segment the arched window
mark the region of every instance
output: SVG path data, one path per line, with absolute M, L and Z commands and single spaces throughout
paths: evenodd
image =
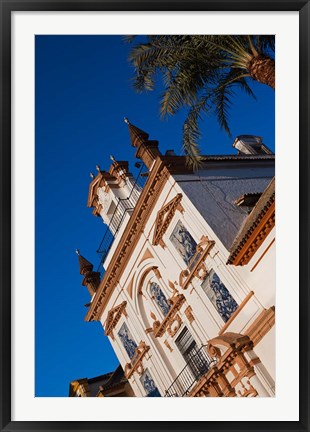
M 156 303 L 160 309 L 163 315 L 165 316 L 169 313 L 170 305 L 167 300 L 166 297 L 161 289 L 156 282 L 151 282 L 150 287 L 150 293 L 152 298 Z

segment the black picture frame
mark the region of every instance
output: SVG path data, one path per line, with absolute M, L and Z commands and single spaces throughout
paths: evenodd
M 1 247 L 0 251 L 1 261 L 1 346 L 1 430 L 6 431 L 49 430 L 64 431 L 73 430 L 102 431 L 119 430 L 125 431 L 134 430 L 209 430 L 219 430 L 223 431 L 240 430 L 260 431 L 275 430 L 310 431 L 309 420 L 309 297 L 308 291 L 309 281 L 309 247 L 308 243 L 309 233 L 308 225 L 309 213 L 308 209 L 309 203 L 309 96 L 309 1 L 295 0 L 240 0 L 236 1 L 220 0 L 203 0 L 199 1 L 179 0 L 159 0 L 155 1 L 135 0 L 78 0 L 66 1 L 56 0 L 52 1 L 46 0 L 0 0 L 1 38 L 1 115 L 0 119 L 1 141 Z M 15 11 L 111 11 L 127 11 L 298 11 L 300 28 L 299 56 L 300 84 L 300 118 L 299 122 L 300 174 L 300 291 L 300 334 L 299 338 L 300 350 L 299 363 L 300 377 L 300 420 L 289 422 L 278 421 L 272 422 L 224 422 L 220 421 L 216 422 L 124 422 L 120 421 L 110 422 L 43 421 L 35 422 L 11 421 L 11 295 L 10 291 L 11 281 L 11 135 L 11 13 Z M 288 355 L 292 357 L 292 368 L 294 357 L 291 345 L 293 341 L 288 341 Z

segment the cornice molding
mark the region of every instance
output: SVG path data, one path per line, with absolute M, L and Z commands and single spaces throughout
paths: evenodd
M 129 256 L 131 255 L 141 235 L 149 217 L 166 182 L 170 174 L 164 162 L 158 157 L 156 162 L 142 191 L 138 201 L 125 229 L 124 233 L 117 246 L 110 263 L 99 286 L 95 296 L 84 320 L 89 321 L 98 320 L 105 308 L 115 286 L 122 274 Z
M 253 342 L 254 346 L 258 344 L 262 339 L 271 329 L 275 324 L 275 307 L 273 306 L 263 310 L 256 320 L 251 324 L 249 328 L 246 329 L 245 334 L 249 336 L 249 337 Z
M 275 226 L 275 203 L 274 198 L 263 211 L 261 217 L 251 231 L 249 231 L 234 253 L 228 258 L 227 264 L 238 265 L 242 266 L 247 264 L 251 259 L 264 241 Z

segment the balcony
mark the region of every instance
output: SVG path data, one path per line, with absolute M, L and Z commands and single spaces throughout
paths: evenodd
M 126 215 L 132 212 L 136 204 L 137 195 L 137 191 L 141 191 L 146 183 L 147 177 L 144 172 L 148 171 L 143 163 L 138 163 L 135 165 L 139 168 L 139 172 L 132 185 L 132 187 L 128 197 L 123 199 L 119 199 L 114 210 L 110 220 L 109 225 L 106 225 L 105 231 L 101 242 L 96 252 L 100 255 L 100 262 L 97 271 L 101 273 L 101 277 L 104 270 L 103 268 L 103 264 L 121 227 Z
M 168 389 L 166 391 L 165 397 L 186 397 L 190 392 L 194 386 L 199 380 L 202 376 L 206 374 L 211 367 L 218 361 L 212 358 L 207 355 L 206 350 L 207 345 L 203 345 L 201 348 L 194 352 L 189 355 L 189 358 L 185 366 Z

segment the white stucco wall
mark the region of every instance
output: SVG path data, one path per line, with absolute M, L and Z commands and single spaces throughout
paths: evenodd
M 226 245 L 232 241 L 239 228 L 234 221 L 235 218 L 245 219 L 246 214 L 230 203 L 243 193 L 263 191 L 269 182 L 273 171 L 269 169 L 262 173 L 254 180 L 247 178 L 251 173 L 242 171 L 243 179 L 237 168 L 235 173 L 238 178 L 227 178 L 227 171 L 202 173 L 200 178 L 186 183 L 183 177 L 170 177 L 149 219 L 134 251 L 128 258 L 126 267 L 101 318 L 103 326 L 109 310 L 126 300 L 127 319 L 123 314 L 114 331 L 114 340 L 109 339 L 123 368 L 130 360 L 116 333 L 125 320 L 136 343 L 143 341 L 151 347 L 143 362 L 144 368 L 148 369 L 162 395 L 186 364 L 174 341 L 182 330 L 186 326 L 199 346 L 207 344 L 208 340 L 216 336 L 225 323 L 203 290 L 199 279 L 195 278 L 184 291 L 179 285 L 179 275 L 186 265 L 169 238 L 178 220 L 182 222 L 198 244 L 203 235 L 216 242 L 206 261 L 207 270 L 213 269 L 217 274 L 237 303 L 240 304 L 251 291 L 255 292 L 244 308 L 226 331 L 241 333 L 256 319 L 263 309 L 275 305 L 275 244 L 273 243 L 252 272 L 251 269 L 274 238 L 274 232 L 270 233 L 264 243 L 245 268 L 226 265 L 229 252 Z M 173 293 L 169 285 L 169 280 L 186 299 L 179 312 L 183 323 L 175 336 L 171 337 L 166 333 L 161 337 L 155 339 L 154 334 L 146 331 L 152 324 L 151 312 L 160 317 L 158 309 L 143 293 L 150 281 L 156 281 L 168 299 Z M 158 211 L 179 193 L 183 195 L 181 203 L 185 213 L 176 212 L 163 238 L 166 247 L 152 245 L 155 223 Z M 270 375 L 274 378 L 274 352 L 269 347 L 274 344 L 271 334 L 258 345 L 259 355 Z M 137 396 L 144 396 L 145 392 L 141 384 L 138 374 L 136 372 L 130 380 L 133 390 Z M 142 283 L 142 295 L 138 293 L 144 272 L 154 266 L 158 267 L 161 275 L 159 280 L 152 270 Z M 195 319 L 192 323 L 188 322 L 184 312 L 190 304 Z M 206 188 L 206 177 L 212 177 L 211 186 Z M 142 259 L 147 249 L 153 258 Z M 105 266 L 106 267 L 117 244 L 116 240 Z M 172 351 L 165 345 L 164 340 L 170 345 Z M 221 202 L 219 210 L 219 200 L 224 197 Z

